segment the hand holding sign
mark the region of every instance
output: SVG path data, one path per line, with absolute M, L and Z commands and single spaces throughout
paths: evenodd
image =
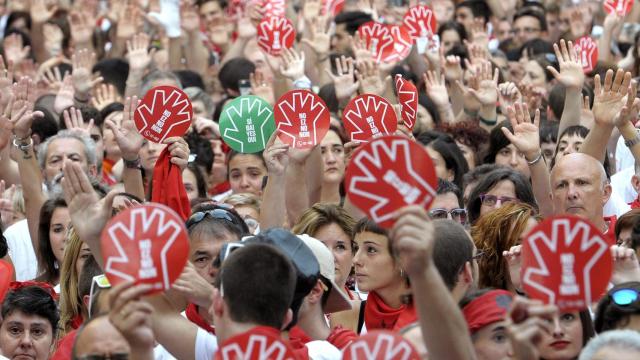
M 276 126 L 279 131 L 279 137 L 281 141 L 295 148 L 308 149 L 320 143 L 329 129 L 330 119 L 329 111 L 324 102 L 319 96 L 312 92 L 307 90 L 292 90 L 283 95 L 278 101 L 274 108 L 274 115 Z
M 364 94 L 356 97 L 350 101 L 343 111 L 343 121 L 345 129 L 348 134 L 351 141 L 356 141 L 363 142 L 368 140 L 373 137 L 378 137 L 383 135 L 396 133 L 397 125 L 397 118 L 392 105 L 384 98 L 376 95 L 368 94 Z
M 366 213 L 370 218 L 381 226 L 388 228 L 394 224 L 394 212 L 408 205 L 419 205 L 427 210 L 434 198 L 437 185 L 437 179 L 431 159 L 424 148 L 413 141 L 401 136 L 383 136 L 361 146 L 354 154 L 347 168 L 345 180 L 346 191 L 351 202 Z
M 173 210 L 166 206 L 154 203 L 149 203 L 144 205 L 127 209 L 112 218 L 102 232 L 101 240 L 102 254 L 105 272 L 112 284 L 116 285 L 123 282 L 132 282 L 149 284 L 153 286 L 153 292 L 160 292 L 169 289 L 171 285 L 180 275 L 187 261 L 189 249 L 189 241 L 184 222 Z
M 258 24 L 257 31 L 257 41 L 260 48 L 269 54 L 278 56 L 283 48 L 292 48 L 296 36 L 296 32 L 290 20 L 285 17 L 273 17 L 266 17 Z
M 345 348 L 343 359 L 346 360 L 369 359 L 391 359 L 418 360 L 420 357 L 414 347 L 403 337 L 397 333 L 389 331 L 371 331 L 357 339 Z
M 259 97 L 251 95 L 244 95 L 236 98 L 225 105 L 222 111 L 219 122 L 221 135 L 225 143 L 235 150 L 242 153 L 253 153 L 262 151 L 265 147 L 270 136 L 275 131 L 275 127 L 272 108 L 266 101 Z
M 187 95 L 180 89 L 170 86 L 159 86 L 149 90 L 135 111 L 134 116 L 135 125 L 138 130 L 144 137 L 153 142 L 160 143 L 169 137 L 180 136 L 184 135 L 190 127 L 193 116 L 192 105 Z
M 522 268 L 521 272 L 523 288 L 530 298 L 541 300 L 548 304 L 556 304 L 561 310 L 568 311 L 585 309 L 598 300 L 605 290 L 612 273 L 612 257 L 609 249 L 609 245 L 603 234 L 594 226 L 583 219 L 573 216 L 564 215 L 546 219 L 532 230 L 527 236 L 523 244 L 522 254 Z
M 402 78 L 400 74 L 396 75 L 395 83 L 398 100 L 402 108 L 402 119 L 409 130 L 412 130 L 416 121 L 418 105 L 418 92 L 416 87 L 413 83 Z
M 583 67 L 583 72 L 587 73 L 591 72 L 594 68 L 597 62 L 598 58 L 598 49 L 597 44 L 591 37 L 587 35 L 580 38 L 576 40 L 575 45 L 575 49 L 579 59 Z

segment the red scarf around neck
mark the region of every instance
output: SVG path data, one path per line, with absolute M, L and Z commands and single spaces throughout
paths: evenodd
M 198 312 L 198 308 L 194 303 L 189 303 L 186 308 L 185 313 L 188 320 L 195 324 L 202 329 L 210 333 L 211 334 L 215 335 L 215 328 L 210 325 Z
M 364 319 L 367 331 L 378 329 L 384 329 L 392 331 L 398 331 L 405 326 L 417 321 L 417 313 L 412 303 L 404 305 L 397 309 L 394 309 L 389 306 L 378 296 L 376 292 L 372 291 L 368 295 L 365 306 Z
M 182 173 L 178 165 L 170 163 L 170 154 L 167 146 L 162 151 L 157 160 L 153 172 L 153 184 L 151 201 L 165 205 L 171 208 L 175 211 L 186 221 L 189 217 L 191 213 L 190 204 L 182 179 Z

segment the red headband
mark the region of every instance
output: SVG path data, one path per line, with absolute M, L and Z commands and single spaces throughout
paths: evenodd
M 47 292 L 52 297 L 54 301 L 58 301 L 58 295 L 53 287 L 49 284 L 44 282 L 30 281 L 24 281 L 22 282 L 16 281 L 9 283 L 9 289 L 14 291 L 20 289 L 28 287 L 33 286 L 39 287 Z
M 463 308 L 463 313 L 468 325 L 469 330 L 471 334 L 492 323 L 504 320 L 514 295 L 509 292 L 504 290 L 492 290 L 477 298 L 472 301 Z

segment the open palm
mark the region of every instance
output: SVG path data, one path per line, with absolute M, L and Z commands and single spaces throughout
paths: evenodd
M 528 108 L 526 104 L 517 103 L 512 107 L 508 107 L 508 114 L 513 130 L 512 134 L 506 127 L 502 127 L 501 129 L 510 142 L 521 152 L 530 157 L 540 152 L 539 128 L 540 116 L 539 110 L 536 110 L 535 118 L 532 124 Z

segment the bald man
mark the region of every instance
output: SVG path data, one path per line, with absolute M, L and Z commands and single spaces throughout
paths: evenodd
M 610 197 L 612 189 L 607 179 L 604 167 L 599 161 L 588 155 L 581 153 L 573 153 L 564 156 L 557 162 L 551 172 L 551 196 L 555 214 L 571 214 L 579 216 L 588 220 L 605 233 L 608 233 L 610 227 L 613 234 L 613 224 L 608 224 L 603 217 L 603 207 Z

